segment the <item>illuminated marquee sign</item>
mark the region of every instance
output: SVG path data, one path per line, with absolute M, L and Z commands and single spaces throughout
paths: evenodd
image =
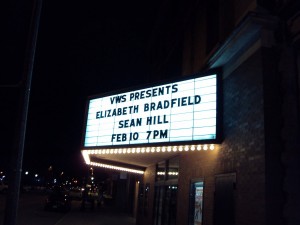
M 217 74 L 210 75 L 161 85 L 98 98 L 90 99 L 88 103 L 88 107 L 85 136 L 84 139 L 84 147 L 91 147 L 158 143 L 202 141 L 213 140 L 217 139 Z

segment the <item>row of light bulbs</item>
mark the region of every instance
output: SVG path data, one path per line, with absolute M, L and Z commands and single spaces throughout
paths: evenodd
M 192 151 L 196 151 L 205 150 L 203 151 L 210 150 L 214 150 L 215 148 L 214 144 L 209 144 L 211 145 L 204 144 L 206 145 L 190 145 L 180 146 L 154 147 L 131 148 L 108 149 L 83 150 L 89 154 L 121 154 L 140 153 L 146 153 L 165 152 L 175 152 Z
M 143 170 L 129 169 L 131 168 L 120 167 L 107 164 L 92 162 L 90 162 L 89 165 L 99 167 L 115 170 L 117 170 L 127 172 L 140 174 L 144 174 L 144 171 Z
M 90 159 L 89 155 L 100 154 L 121 154 L 140 153 L 171 152 L 196 151 L 204 150 L 205 151 L 210 150 L 214 150 L 215 148 L 214 144 L 209 144 L 211 145 L 204 144 L 206 145 L 194 145 L 176 146 L 150 147 L 134 148 L 130 148 L 108 149 L 104 149 L 86 150 L 82 150 L 82 154 L 86 164 L 94 166 L 99 167 L 116 170 L 140 174 L 144 174 L 144 170 L 138 170 L 127 168 L 106 164 L 101 163 L 91 162 Z M 178 175 L 178 172 L 169 172 L 169 175 Z M 157 172 L 160 173 L 165 173 L 163 172 Z M 163 175 L 165 174 L 161 174 L 159 175 Z
M 168 175 L 174 176 L 178 176 L 178 172 L 168 172 Z M 165 172 L 157 172 L 157 175 L 165 175 Z

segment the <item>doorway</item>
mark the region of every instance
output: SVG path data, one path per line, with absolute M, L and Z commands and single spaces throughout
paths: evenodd
M 178 188 L 177 184 L 175 185 L 168 185 L 158 186 L 155 188 L 155 192 L 154 213 L 154 225 L 176 225 L 176 221 L 177 199 L 177 194 Z

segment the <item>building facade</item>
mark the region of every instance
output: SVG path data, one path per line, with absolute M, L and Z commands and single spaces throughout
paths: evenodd
M 182 75 L 184 76 L 214 69 L 222 70 L 221 89 L 221 121 L 222 138 L 220 142 L 216 142 L 212 150 L 208 147 L 201 151 L 183 151 L 168 155 L 157 153 L 158 157 L 147 159 L 144 164 L 136 164 L 138 156 L 131 155 L 126 162 L 145 172 L 135 179 L 140 182 L 136 187 L 135 204 L 130 204 L 136 207 L 136 223 L 140 225 L 180 225 L 189 224 L 198 225 L 202 224 L 209 225 L 232 224 L 245 225 L 251 224 L 262 225 L 285 224 L 294 225 L 299 224 L 300 156 L 299 132 L 300 104 L 299 96 L 300 78 L 300 6 L 299 1 L 234 1 L 209 0 L 211 1 L 192 1 L 181 5 L 177 2 L 166 1 L 161 11 L 162 15 L 168 9 L 173 7 L 180 16 L 180 22 L 173 33 L 177 34 L 170 42 L 166 51 L 171 54 L 176 47 L 182 48 Z M 110 162 L 126 163 L 117 157 L 109 158 Z M 87 163 L 91 163 L 91 157 L 83 153 Z M 102 158 L 94 155 L 96 161 Z M 155 54 L 163 56 L 158 50 Z M 158 67 L 164 68 L 164 63 Z
M 299 217 L 295 214 L 299 197 L 295 190 L 299 185 L 299 154 L 298 150 L 299 126 L 299 3 L 292 1 L 195 1 L 182 7 L 190 13 L 184 15 L 185 27 L 180 30 L 184 32 L 183 74 L 190 74 L 214 67 L 223 68 L 223 135 L 224 139 L 217 152 L 201 152 L 200 154 L 180 156 L 177 201 L 177 224 L 188 224 L 189 218 L 191 183 L 193 179 L 204 180 L 203 208 L 203 224 L 297 224 Z M 156 185 L 150 175 L 145 181 Z

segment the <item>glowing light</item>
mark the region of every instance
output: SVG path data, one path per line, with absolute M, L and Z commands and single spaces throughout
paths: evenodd
M 175 142 L 188 141 L 215 140 L 217 135 L 217 109 L 216 111 L 218 92 L 218 75 L 214 73 L 205 76 L 190 78 L 183 80 L 174 80 L 167 83 L 121 93 L 117 94 L 123 98 L 120 100 L 116 100 L 118 99 L 115 95 L 92 98 L 89 99 L 87 110 L 87 124 L 83 145 L 88 148 L 112 146 L 124 146 L 145 144 L 162 142 L 171 144 Z M 140 119 L 132 118 L 131 113 L 125 113 L 132 105 L 132 93 L 134 96 L 134 105 L 142 109 L 145 103 L 143 99 L 138 97 L 143 93 L 147 93 L 148 97 L 147 104 L 153 106 L 155 110 L 160 108 L 159 106 L 161 102 L 169 103 L 162 108 L 173 109 L 164 111 L 164 115 L 156 115 L 151 112 L 153 110 L 144 110 L 143 112 L 136 110 L 139 114 Z M 130 121 L 135 126 L 126 132 L 123 128 L 127 127 L 128 123 L 120 123 L 119 126 L 115 126 L 115 122 L 111 121 L 112 118 L 104 113 L 109 110 L 116 112 L 123 117 L 121 122 Z M 150 125 L 158 124 L 162 121 L 168 121 L 162 128 L 158 134 L 159 129 L 145 135 L 145 131 L 149 128 L 148 123 L 139 123 L 136 121 L 146 120 L 146 118 L 151 118 Z M 154 90 L 158 89 L 167 90 L 168 86 L 170 93 L 176 93 L 176 96 L 171 94 L 157 94 Z M 193 108 L 179 106 L 185 106 L 187 96 L 189 99 L 189 103 L 193 104 Z M 108 130 L 114 131 L 111 133 L 111 138 L 108 137 Z M 102 108 L 100 112 L 94 111 L 98 108 Z M 167 129 L 172 132 L 163 132 Z M 118 109 L 125 111 L 119 113 Z M 172 107 L 177 105 L 179 107 Z
M 117 170 L 127 172 L 135 173 L 140 174 L 144 174 L 144 171 L 142 170 L 140 170 L 128 168 L 123 167 L 115 166 L 112 165 L 99 163 L 91 162 L 91 165 L 99 167 L 101 167 L 109 169 Z
M 168 172 L 168 175 L 174 176 L 178 176 L 178 172 Z
M 175 172 L 170 172 L 172 171 L 168 172 L 168 175 L 174 176 L 178 176 L 179 174 L 180 173 L 173 171 Z M 165 175 L 165 172 L 161 171 L 158 171 L 157 174 L 158 175 L 160 176 Z
M 190 150 L 192 151 L 199 150 L 197 151 L 204 150 L 214 150 L 216 145 L 212 144 L 206 144 L 204 145 L 197 145 L 173 146 L 164 146 L 136 148 L 129 148 L 109 149 L 105 149 L 99 150 L 101 149 L 91 150 L 82 150 L 82 153 L 83 157 L 88 157 L 89 155 L 102 154 L 121 154 L 121 153 L 125 154 L 144 153 L 165 152 L 169 152 L 173 151 L 174 152 L 178 151 L 183 152 L 181 151 L 186 151 L 186 152 Z
M 101 154 L 103 155 L 108 154 L 134 154 L 145 153 L 143 154 L 151 153 L 170 152 L 176 152 L 178 151 L 183 152 L 188 152 L 189 150 L 193 151 L 198 150 L 196 151 L 205 150 L 214 150 L 216 145 L 212 144 L 206 144 L 204 145 L 195 145 L 173 146 L 163 146 L 135 148 L 131 148 L 105 149 L 83 150 L 81 152 L 86 164 L 88 165 L 92 165 L 94 164 L 90 160 L 90 155 Z M 102 165 L 101 167 L 113 169 L 115 169 L 114 165 L 101 164 Z
M 82 151 L 82 154 L 84 159 L 86 163 L 86 164 L 90 164 L 89 151 Z

